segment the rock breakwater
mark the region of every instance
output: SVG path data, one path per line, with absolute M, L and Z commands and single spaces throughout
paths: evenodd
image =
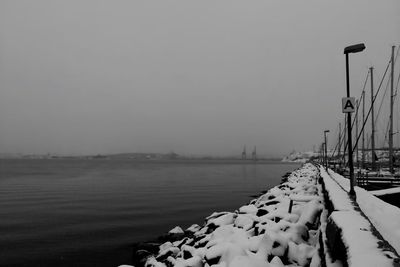
M 178 227 L 173 229 L 166 235 L 153 242 L 143 243 L 136 247 L 134 253 L 134 266 L 158 267 L 171 266 L 181 267 L 186 266 L 200 267 L 213 266 L 217 267 L 262 266 L 320 266 L 321 261 L 319 252 L 320 224 L 319 216 L 324 208 L 323 201 L 322 186 L 318 183 L 319 169 L 311 164 L 306 164 L 299 169 L 285 176 L 281 184 L 271 189 L 233 212 L 216 212 L 207 217 L 203 225 L 193 225 L 184 231 Z

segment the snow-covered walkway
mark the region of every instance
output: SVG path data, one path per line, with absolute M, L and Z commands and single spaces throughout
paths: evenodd
M 381 200 L 369 192 L 359 187 L 355 187 L 356 197 L 356 201 L 359 207 L 373 225 L 386 241 L 400 254 L 400 209 L 397 207 L 387 203 Z M 343 192 L 348 192 L 350 187 L 349 180 L 329 169 L 329 176 L 322 167 L 321 169 L 321 176 L 324 177 L 325 184 L 329 184 L 329 181 L 336 182 L 338 186 L 342 188 L 341 190 L 334 190 L 334 186 L 327 188 L 332 191 L 331 193 L 333 199 L 337 201 L 339 198 L 341 202 L 345 202 L 352 206 L 351 202 L 347 196 L 343 196 Z M 349 207 L 345 208 L 342 205 L 339 210 L 349 209 Z M 339 193 L 335 191 L 341 191 Z M 350 222 L 354 224 L 356 222 Z

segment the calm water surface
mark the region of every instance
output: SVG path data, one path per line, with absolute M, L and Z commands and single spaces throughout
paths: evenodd
M 204 218 L 214 211 L 232 211 L 248 202 L 250 197 L 279 183 L 283 174 L 298 167 L 300 165 L 275 162 L 262 162 L 254 163 L 226 162 L 134 161 L 126 160 L 73 160 L 58 159 L 56 160 L 0 160 L 0 266 L 117 266 L 124 263 L 128 265 L 131 261 L 130 245 L 135 242 L 150 240 L 166 232 L 177 225 L 187 227 L 194 223 L 202 224 Z

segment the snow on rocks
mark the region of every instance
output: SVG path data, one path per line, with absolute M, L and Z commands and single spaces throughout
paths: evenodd
M 169 234 L 185 234 L 180 240 L 166 241 L 158 247 L 158 251 L 153 255 L 147 257 L 143 265 L 147 267 L 167 266 L 190 267 L 240 267 L 252 266 L 256 267 L 309 266 L 318 266 L 320 261 L 317 248 L 320 223 L 319 217 L 323 209 L 323 199 L 321 191 L 321 185 L 317 183 L 319 172 L 318 168 L 311 164 L 305 164 L 304 166 L 288 175 L 286 181 L 257 198 L 252 200 L 249 204 L 241 207 L 236 212 L 216 212 L 207 217 L 203 226 L 193 225 L 184 231 L 177 227 L 171 230 Z
M 264 267 L 305 266 L 315 267 L 322 266 L 334 267 L 349 266 L 400 266 L 400 260 L 398 254 L 383 238 L 387 240 L 395 249 L 399 249 L 400 231 L 400 213 L 398 209 L 377 199 L 365 190 L 356 187 L 357 202 L 350 198 L 347 192 L 349 188 L 348 180 L 331 171 L 327 172 L 321 167 L 306 163 L 303 167 L 285 176 L 281 184 L 271 189 L 234 212 L 215 212 L 206 218 L 205 223 L 201 226 L 195 224 L 184 230 L 177 226 L 153 243 L 146 243 L 135 250 L 134 266 L 159 267 L 239 267 L 257 266 Z
M 167 233 L 172 234 L 183 234 L 184 232 L 181 227 L 177 226 L 176 227 L 172 229 Z
M 195 224 L 194 224 L 185 230 L 188 232 L 194 233 L 198 231 L 199 231 L 201 227 L 199 225 Z
M 252 214 L 256 214 L 258 210 L 258 208 L 256 206 L 251 204 L 252 205 L 249 205 L 243 206 L 239 208 L 239 213 Z

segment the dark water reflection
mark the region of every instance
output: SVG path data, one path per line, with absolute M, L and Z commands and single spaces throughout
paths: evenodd
M 242 163 L 238 162 L 165 162 L 148 161 L 140 162 L 125 160 L 74 160 L 0 160 L 0 266 L 115 266 L 130 262 L 130 243 L 151 239 L 166 232 L 176 225 L 187 227 L 194 223 L 202 224 L 204 218 L 214 211 L 234 210 L 249 201 L 249 197 L 279 183 L 282 173 L 295 169 L 299 165 L 275 162 Z

